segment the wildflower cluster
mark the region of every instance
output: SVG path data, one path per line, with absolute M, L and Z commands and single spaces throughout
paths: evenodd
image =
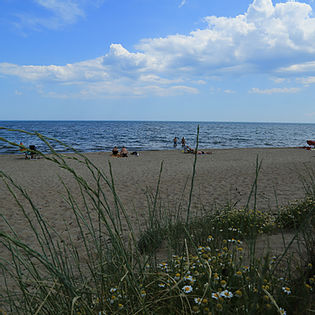
M 195 255 L 190 254 L 185 256 L 173 255 L 171 261 L 159 263 L 156 270 L 148 265 L 146 275 L 139 286 L 138 303 L 145 305 L 148 311 L 159 301 L 159 311 L 155 314 L 167 314 L 183 308 L 190 309 L 192 313 L 205 314 L 222 312 L 222 314 L 236 313 L 243 314 L 247 312 L 266 313 L 274 314 L 277 310 L 273 298 L 281 309 L 282 314 L 286 314 L 286 308 L 290 300 L 296 293 L 286 278 L 278 278 L 269 271 L 278 257 L 265 258 L 266 262 L 256 260 L 250 266 L 245 263 L 242 240 L 232 239 L 223 240 L 219 247 L 214 246 L 215 237 L 209 235 L 206 241 L 206 245 L 198 247 Z M 107 296 L 102 298 L 97 298 L 92 302 L 95 310 L 107 311 L 111 314 L 128 314 L 131 301 L 121 288 L 114 286 L 109 289 Z M 315 280 L 314 275 L 305 284 L 305 294 L 311 296 L 314 288 Z M 123 283 L 119 284 L 123 288 Z
M 275 225 L 275 217 L 270 213 L 257 210 L 233 209 L 222 213 L 220 212 L 215 218 L 215 226 L 223 231 L 227 229 L 229 231 L 229 235 L 241 235 L 243 238 L 250 235 L 251 231 L 256 231 L 259 233 L 269 233 L 274 229 Z
M 126 294 L 123 294 L 124 290 L 120 288 L 113 286 L 115 287 L 110 287 L 110 289 L 101 296 L 96 295 L 92 295 L 91 300 L 90 307 L 92 311 L 93 309 L 93 314 L 101 315 L 125 313 L 128 309 L 130 302 Z M 85 312 L 81 313 L 78 309 L 75 315 L 81 315 L 86 314 Z
M 108 294 L 93 300 L 93 310 L 99 310 L 105 314 L 129 314 L 136 304 L 136 308 L 145 308 L 149 313 L 160 314 L 173 313 L 178 310 L 184 310 L 197 314 L 227 314 L 231 313 L 242 314 L 250 312 L 272 314 L 281 311 L 281 314 L 286 314 L 286 310 L 293 304 L 298 293 L 293 283 L 286 278 L 277 278 L 272 271 L 278 260 L 278 256 L 266 257 L 260 260 L 255 259 L 250 263 L 243 246 L 243 240 L 249 235 L 251 230 L 265 233 L 274 230 L 276 217 L 259 211 L 231 210 L 212 218 L 211 235 L 206 236 L 204 243 L 197 247 L 195 254 L 173 255 L 171 260 L 167 262 L 161 262 L 154 267 L 149 265 L 145 267 L 145 274 L 139 281 L 136 297 L 133 292 L 126 293 L 123 288 L 128 286 L 122 282 L 110 288 Z M 314 291 L 315 277 L 311 276 L 302 283 L 304 297 L 311 297 Z M 158 304 L 159 312 L 155 310 Z M 226 234 L 231 237 L 225 238 Z
M 305 220 L 309 220 L 314 228 L 315 226 L 315 198 L 307 198 L 301 202 L 302 201 L 297 201 L 292 203 L 288 206 L 282 208 L 280 212 L 276 218 L 276 223 L 278 227 L 287 229 L 298 228 Z

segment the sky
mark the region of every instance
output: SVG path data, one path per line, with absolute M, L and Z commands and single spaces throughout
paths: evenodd
M 315 123 L 315 27 L 314 0 L 287 1 L 269 0 L 58 0 L 0 0 L 0 120 L 128 120 L 290 122 Z

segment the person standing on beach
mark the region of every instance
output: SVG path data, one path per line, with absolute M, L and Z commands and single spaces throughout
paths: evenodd
M 178 146 L 177 145 L 178 138 L 175 136 L 173 140 L 174 144 L 174 147 Z
M 186 141 L 184 137 L 182 137 L 181 142 L 182 147 L 185 147 L 186 143 Z

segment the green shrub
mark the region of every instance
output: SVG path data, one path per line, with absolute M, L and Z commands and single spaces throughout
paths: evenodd
M 290 205 L 285 207 L 281 209 L 279 213 L 276 217 L 276 223 L 278 227 L 285 229 L 298 229 L 301 225 L 306 223 L 306 221 L 311 224 L 314 229 L 315 225 L 315 198 L 308 197 L 301 201 L 300 200 L 290 204 Z

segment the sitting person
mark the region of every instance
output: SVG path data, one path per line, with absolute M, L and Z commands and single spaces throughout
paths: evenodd
M 187 145 L 185 145 L 184 148 L 184 153 L 194 153 L 195 152 L 194 149 L 193 149 Z
M 120 156 L 123 157 L 128 157 L 128 151 L 125 146 L 123 146 L 120 152 Z
M 24 153 L 25 159 L 28 159 L 28 154 L 27 149 L 21 141 L 20 143 L 20 147 L 19 151 L 23 153 Z
M 36 152 L 32 152 L 35 151 L 36 151 L 36 146 L 34 145 L 29 145 L 29 149 L 32 151 L 30 153 L 31 159 L 35 159 L 33 158 L 37 157 Z
M 119 151 L 117 146 L 114 146 L 113 150 L 112 148 L 112 155 L 114 156 L 118 156 L 119 155 Z

